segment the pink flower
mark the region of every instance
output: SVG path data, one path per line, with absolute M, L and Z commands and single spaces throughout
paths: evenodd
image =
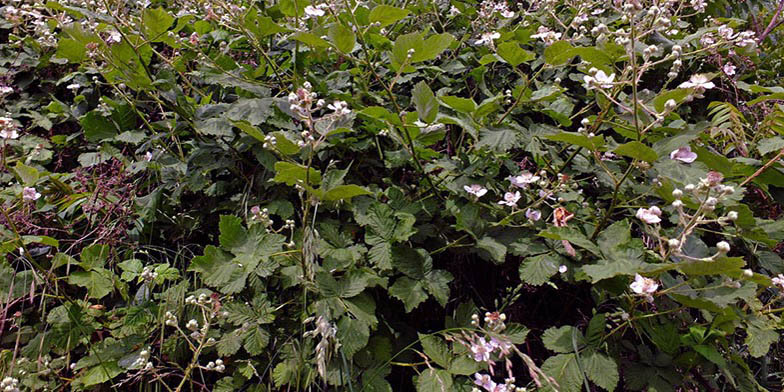
M 474 384 L 483 388 L 487 391 L 491 392 L 495 391 L 498 385 L 491 379 L 490 375 L 485 374 L 475 373 L 475 377 Z
M 478 362 L 488 362 L 493 351 L 495 347 L 491 343 L 486 342 L 485 338 L 479 338 L 478 342 L 472 343 L 470 350 L 473 354 L 474 360 Z
M 538 210 L 528 208 L 525 214 L 526 218 L 532 221 L 537 221 L 542 218 L 541 217 L 541 212 Z
M 691 151 L 690 146 L 685 146 L 677 149 L 671 152 L 670 158 L 676 160 L 686 163 L 690 163 L 694 162 L 697 158 L 697 154 Z
M 479 198 L 486 194 L 487 193 L 487 189 L 478 184 L 473 184 L 469 186 L 464 186 L 464 190 L 470 194 L 474 195 L 475 197 Z
M 728 63 L 724 65 L 722 69 L 725 74 L 731 77 L 731 76 L 735 75 L 736 71 L 736 67 L 732 64 L 730 63 Z
M 498 202 L 498 204 L 501 204 L 509 206 L 516 206 L 518 201 L 521 197 L 521 195 L 519 191 L 517 191 L 513 193 L 511 192 L 506 192 L 503 199 Z
M 26 200 L 34 201 L 40 198 L 41 194 L 37 192 L 35 188 L 30 187 L 27 187 L 23 188 L 23 199 Z
M 774 286 L 778 286 L 782 289 L 784 289 L 784 274 L 778 274 L 777 277 L 772 278 L 772 282 Z
M 657 206 L 653 206 L 648 209 L 642 208 L 638 209 L 636 216 L 639 219 L 648 224 L 655 224 L 661 222 L 661 211 Z
M 523 171 L 520 175 L 516 176 L 512 176 L 508 177 L 508 178 L 512 185 L 523 189 L 527 188 L 528 184 L 534 183 L 540 179 L 540 177 L 533 174 L 527 171 Z

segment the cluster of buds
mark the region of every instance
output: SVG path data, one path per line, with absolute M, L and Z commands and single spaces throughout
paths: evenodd
M 322 100 L 316 101 L 317 97 L 316 93 L 311 91 L 312 86 L 309 82 L 305 82 L 302 87 L 298 88 L 295 92 L 291 92 L 288 96 L 288 101 L 290 110 L 301 119 L 310 121 L 312 113 L 314 110 L 314 100 L 315 102 L 316 109 L 320 108 L 326 103 Z
M 0 389 L 1 387 L 3 392 L 19 392 L 18 383 L 19 385 L 19 380 L 15 378 L 11 377 L 5 377 L 0 384 Z
M 697 184 L 687 184 L 683 190 L 679 189 L 673 190 L 672 195 L 675 200 L 671 204 L 673 208 L 678 214 L 678 224 L 682 229 L 678 231 L 678 235 L 674 238 L 666 238 L 660 235 L 661 209 L 655 206 L 648 208 L 640 208 L 637 213 L 637 218 L 650 225 L 655 225 L 654 237 L 658 238 L 660 246 L 660 252 L 663 257 L 669 254 L 689 260 L 697 260 L 682 253 L 682 247 L 687 237 L 700 225 L 711 224 L 715 223 L 725 227 L 738 219 L 738 211 L 729 211 L 725 214 L 716 218 L 710 218 L 706 216 L 713 213 L 721 201 L 735 192 L 734 187 L 722 184 L 723 177 L 720 173 L 712 171 Z M 725 255 L 732 249 L 727 241 L 721 241 L 716 244 L 717 252 L 712 256 L 699 260 L 712 260 Z M 698 206 L 694 214 L 687 211 L 683 197 L 687 193 Z M 663 245 L 667 244 L 667 250 Z
M 295 226 L 295 221 L 290 219 L 287 219 L 284 224 L 282 228 L 285 230 L 286 229 L 291 229 L 293 230 Z
M 191 295 L 186 298 L 185 301 L 186 304 L 195 305 L 202 305 L 209 304 L 212 302 L 212 298 L 203 293 L 202 293 L 197 297 Z
M 133 363 L 131 367 L 138 368 L 148 370 L 153 368 L 153 364 L 150 360 L 150 348 L 148 347 L 140 351 L 139 356 Z
M 297 142 L 298 147 L 303 147 L 311 143 L 315 142 L 315 138 L 311 132 L 307 130 L 303 130 L 300 135 L 302 139 Z
M 146 281 L 150 282 L 154 280 L 158 277 L 158 273 L 153 270 L 152 268 L 148 267 L 144 267 L 143 271 L 141 273 L 141 278 Z
M 165 325 L 170 326 L 176 326 L 178 323 L 177 317 L 170 311 L 165 312 Z
M 12 139 L 16 139 L 19 137 L 18 128 L 14 120 L 8 117 L 0 117 L 0 138 L 5 140 Z
M 268 149 L 274 147 L 276 144 L 276 139 L 274 136 L 270 135 L 266 135 L 264 139 L 263 148 Z
M 483 319 L 486 328 L 490 331 L 495 332 L 499 332 L 503 331 L 506 327 L 505 322 L 507 317 L 504 313 L 494 312 L 486 312 Z M 478 314 L 473 314 L 471 318 L 471 325 L 476 327 L 480 327 L 480 318 Z
M 265 226 L 270 226 L 273 222 L 269 215 L 269 212 L 267 208 L 261 208 L 258 206 L 254 206 L 250 209 L 251 215 L 251 221 L 258 222 Z
M 220 359 L 215 360 L 217 361 L 210 361 L 204 368 L 207 370 L 213 370 L 218 372 L 221 373 L 225 371 L 225 367 L 224 362 Z

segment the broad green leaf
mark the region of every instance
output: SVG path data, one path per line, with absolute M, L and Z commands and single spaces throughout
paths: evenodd
M 565 142 L 569 144 L 586 148 L 592 151 L 598 150 L 606 144 L 602 135 L 590 137 L 579 133 L 561 132 L 560 134 L 544 136 L 544 138 L 555 141 Z
M 476 247 L 485 251 L 489 254 L 491 260 L 497 264 L 501 264 L 505 261 L 506 251 L 506 247 L 491 237 L 486 236 L 477 241 Z
M 159 42 L 164 41 L 167 37 L 166 33 L 173 23 L 175 18 L 162 8 L 147 8 L 143 11 L 142 16 L 143 30 L 147 39 L 153 42 Z
M 370 336 L 370 332 L 368 324 L 356 319 L 345 316 L 340 319 L 337 325 L 337 337 L 340 344 L 340 348 L 349 361 L 353 356 L 367 345 Z
M 330 46 L 330 45 L 327 41 L 312 33 L 300 31 L 290 36 L 290 38 L 303 43 L 314 48 L 326 48 Z
M 38 180 L 40 176 L 39 171 L 35 168 L 24 164 L 18 160 L 14 166 L 14 170 L 23 185 L 29 186 L 33 186 Z
M 412 100 L 415 105 L 419 119 L 421 121 L 429 124 L 435 121 L 438 114 L 438 103 L 433 92 L 430 88 L 424 81 L 421 81 L 416 84 L 412 92 Z
M 739 272 L 746 264 L 742 257 L 720 257 L 715 260 L 707 260 L 685 261 L 678 263 L 678 270 L 687 275 L 718 275 Z
M 573 46 L 567 41 L 562 40 L 553 43 L 545 49 L 544 54 L 545 61 L 549 64 L 554 65 L 563 65 L 570 59 L 575 56 L 572 52 Z
M 473 113 L 477 107 L 476 103 L 470 98 L 464 98 L 452 96 L 443 96 L 438 99 L 447 106 L 459 112 L 469 114 Z
M 442 338 L 436 335 L 427 335 L 419 333 L 418 335 L 425 354 L 438 365 L 444 368 L 449 368 L 452 357 L 449 348 Z
M 575 245 L 585 249 L 596 255 L 600 255 L 601 252 L 598 246 L 584 235 L 580 230 L 574 227 L 557 227 L 553 226 L 538 233 L 539 236 L 556 240 L 566 240 Z
M 357 185 L 350 184 L 348 185 L 339 185 L 331 189 L 324 193 L 323 200 L 329 201 L 346 200 L 350 199 L 356 196 L 365 195 L 369 195 L 373 193 Z
M 430 368 L 421 373 L 417 378 L 416 389 L 417 392 L 436 392 L 453 391 L 453 380 L 451 374 L 445 370 Z
M 96 299 L 101 299 L 112 291 L 114 285 L 111 272 L 102 268 L 98 268 L 90 271 L 83 271 L 71 272 L 68 280 L 69 284 L 76 285 L 87 289 L 89 297 Z
M 269 343 L 270 335 L 264 328 L 258 326 L 250 328 L 245 334 L 243 341 L 243 346 L 250 355 L 261 355 Z
M 356 36 L 351 29 L 341 24 L 337 23 L 332 26 L 329 30 L 328 35 L 330 39 L 337 49 L 344 53 L 348 53 L 352 52 L 356 43 Z
M 519 270 L 521 280 L 527 283 L 538 287 L 548 281 L 551 277 L 557 273 L 560 265 L 560 259 L 556 256 L 549 254 L 544 254 L 525 259 L 520 265 Z
M 749 353 L 752 357 L 759 358 L 764 356 L 769 352 L 771 347 L 780 339 L 780 336 L 776 329 L 775 324 L 765 323 L 761 318 L 753 318 L 747 325 L 745 342 L 749 349 Z
M 510 41 L 498 45 L 496 52 L 502 59 L 514 67 L 525 62 L 533 60 L 536 56 L 532 53 L 523 49 L 515 42 Z
M 389 294 L 403 302 L 406 313 L 410 312 L 420 304 L 426 300 L 428 296 L 423 287 L 422 283 L 416 281 L 404 276 L 397 279 L 393 285 L 388 290 Z
M 107 245 L 102 245 L 96 244 L 85 248 L 81 252 L 79 266 L 86 270 L 90 270 L 102 268 L 106 263 L 110 253 L 111 248 Z
M 575 345 L 578 349 L 586 344 L 583 334 L 575 327 L 566 325 L 559 328 L 552 327 L 546 330 L 542 335 L 542 341 L 546 348 L 557 353 L 569 353 L 574 352 Z
M 404 18 L 409 14 L 408 10 L 383 4 L 377 6 L 372 9 L 369 15 L 369 21 L 372 23 L 380 22 L 380 27 L 385 27 L 394 23 Z
M 617 362 L 607 356 L 594 351 L 580 357 L 581 364 L 585 373 L 592 382 L 609 392 L 615 391 L 619 380 L 619 374 Z
M 118 130 L 109 118 L 105 117 L 98 111 L 94 110 L 89 112 L 79 119 L 80 124 L 84 130 L 84 137 L 90 142 L 99 142 L 106 139 L 110 139 L 114 137 L 118 134 Z
M 275 169 L 276 173 L 273 179 L 276 182 L 284 183 L 290 186 L 307 184 L 312 186 L 320 184 L 321 180 L 321 172 L 313 168 L 308 168 L 304 166 L 287 162 L 280 161 L 275 163 Z
M 486 148 L 490 150 L 500 152 L 505 152 L 512 148 L 516 147 L 518 144 L 517 132 L 513 128 L 504 126 L 498 127 L 486 126 L 481 129 L 479 136 L 479 140 L 476 144 L 477 149 Z
M 621 145 L 615 148 L 614 152 L 619 155 L 629 157 L 650 163 L 655 162 L 658 158 L 658 156 L 654 150 L 639 141 L 633 141 Z
M 777 152 L 784 149 L 784 138 L 777 136 L 775 137 L 767 138 L 759 141 L 757 148 L 761 155 L 765 155 L 772 152 Z
M 577 359 L 574 353 L 568 354 L 558 354 L 547 359 L 541 366 L 542 371 L 547 375 L 555 379 L 559 386 L 558 391 L 569 392 L 580 392 L 583 384 L 583 373 L 577 363 Z

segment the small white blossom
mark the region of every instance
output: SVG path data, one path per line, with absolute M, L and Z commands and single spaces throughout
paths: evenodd
M 42 195 L 34 188 L 30 187 L 26 187 L 24 188 L 23 189 L 23 199 L 26 200 L 34 201 L 39 199 Z
M 307 5 L 304 10 L 306 17 L 310 18 L 315 17 L 324 16 L 325 12 L 322 7 L 319 6 Z
M 659 285 L 657 282 L 652 279 L 644 277 L 636 273 L 635 280 L 630 285 L 631 290 L 637 294 L 649 296 L 655 292 L 658 289 Z
M 481 197 L 487 193 L 487 189 L 478 184 L 473 184 L 469 186 L 464 186 L 464 190 L 470 194 L 471 194 L 478 198 Z
M 691 151 L 690 146 L 686 145 L 688 146 L 681 147 L 671 152 L 670 157 L 671 159 L 686 163 L 690 163 L 694 162 L 697 158 L 697 154 Z
M 735 75 L 736 71 L 736 67 L 731 63 L 726 63 L 723 67 L 722 69 L 725 74 L 730 77 Z
M 512 185 L 521 188 L 525 189 L 529 184 L 534 183 L 540 179 L 540 177 L 533 174 L 527 171 L 523 171 L 520 175 L 516 176 L 511 176 L 508 178 Z
M 612 88 L 615 78 L 615 73 L 608 76 L 604 71 L 598 70 L 593 76 L 589 75 L 585 75 L 583 79 L 587 86 L 586 88 L 590 90 L 597 87 L 604 88 Z
M 503 199 L 498 202 L 498 204 L 501 204 L 509 206 L 516 206 L 518 201 L 521 197 L 521 195 L 519 191 L 515 191 L 514 193 L 510 192 L 506 192 Z
M 494 38 L 495 39 L 497 39 L 501 37 L 500 33 L 496 32 L 486 32 L 482 34 L 481 34 L 480 38 L 475 41 L 475 45 L 483 45 L 492 46 Z
M 772 283 L 774 286 L 778 286 L 780 289 L 784 289 L 784 274 L 778 274 L 776 277 L 772 278 Z
M 690 80 L 682 83 L 679 86 L 679 88 L 693 88 L 699 91 L 703 91 L 705 90 L 714 88 L 715 84 L 709 80 L 707 76 L 703 74 L 697 74 L 692 76 L 691 76 Z

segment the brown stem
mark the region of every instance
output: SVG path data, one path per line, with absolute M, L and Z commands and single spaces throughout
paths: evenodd
M 757 177 L 781 158 L 784 157 L 784 148 L 778 154 L 759 169 L 749 177 L 742 182 L 739 186 L 741 187 L 745 185 L 755 178 Z M 782 2 L 784 5 L 784 0 Z
M 781 0 L 770 22 L 766 28 L 758 38 L 758 43 L 762 43 L 765 39 L 777 26 L 781 24 L 781 22 L 778 22 L 778 18 L 784 8 L 784 0 Z

